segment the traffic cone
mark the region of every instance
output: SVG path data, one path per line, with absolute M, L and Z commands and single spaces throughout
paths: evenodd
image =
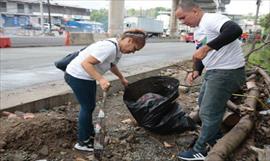
M 68 46 L 70 45 L 70 34 L 67 30 L 65 40 L 65 45 Z

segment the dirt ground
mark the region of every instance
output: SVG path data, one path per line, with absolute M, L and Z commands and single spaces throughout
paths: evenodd
M 34 114 L 34 118 L 24 119 L 17 117 L 14 118 L 0 117 L 0 161 L 32 161 L 36 160 L 51 161 L 80 161 L 95 160 L 92 153 L 76 151 L 73 147 L 76 142 L 76 134 L 77 114 L 79 110 L 78 105 L 65 105 L 48 110 L 43 109 L 39 112 Z M 106 135 L 107 144 L 105 148 L 105 152 L 102 159 L 106 161 L 173 161 L 177 160 L 176 155 L 179 151 L 187 149 L 194 141 L 199 131 L 187 131 L 181 134 L 161 135 L 152 133 L 138 126 L 123 101 L 123 90 L 108 97 L 105 111 L 106 117 L 107 137 Z M 180 91 L 180 95 L 177 101 L 188 115 L 197 105 L 197 99 L 199 92 L 199 85 L 189 89 L 184 87 Z M 265 127 L 255 131 L 252 136 L 256 136 L 256 145 L 260 146 L 270 144 L 270 135 L 264 135 L 269 133 L 270 117 L 265 117 L 262 119 L 258 120 L 258 127 Z M 161 72 L 161 75 L 167 75 L 172 76 L 180 80 L 180 84 L 184 84 L 184 79 L 186 74 L 181 65 L 176 65 L 175 67 Z M 235 153 L 228 159 L 234 161 L 239 161 L 248 156 L 251 150 L 247 150 L 241 153 L 242 157 L 237 157 Z M 94 116 L 95 123 L 97 114 L 96 110 Z M 97 108 L 102 104 L 98 101 Z M 245 149 L 244 144 L 241 148 Z

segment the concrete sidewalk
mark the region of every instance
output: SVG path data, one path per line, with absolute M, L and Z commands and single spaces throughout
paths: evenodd
M 63 79 L 58 81 L 50 82 L 43 84 L 39 84 L 34 86 L 8 91 L 2 91 L 0 99 L 0 111 L 8 111 L 13 112 L 17 110 L 25 112 L 33 112 L 37 111 L 41 109 L 48 109 L 53 107 L 76 102 L 75 101 L 71 89 L 66 84 Z M 146 77 L 154 76 L 159 75 L 160 71 L 170 67 L 172 65 L 164 66 L 161 65 L 155 69 L 146 68 L 143 70 L 136 70 L 132 71 L 127 75 L 125 75 L 127 79 L 131 82 L 142 79 Z M 112 86 L 108 94 L 111 94 L 118 91 L 123 89 L 123 87 L 118 79 L 109 72 L 105 75 L 111 82 Z M 97 95 L 98 99 L 102 94 L 102 91 L 98 85 Z

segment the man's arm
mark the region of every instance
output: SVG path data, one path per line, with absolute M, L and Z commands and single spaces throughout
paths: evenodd
M 204 67 L 201 60 L 207 55 L 207 52 L 213 49 L 218 50 L 224 46 L 232 42 L 241 36 L 242 32 L 242 30 L 239 25 L 232 21 L 227 21 L 227 22 L 223 24 L 220 30 L 220 35 L 213 40 L 208 43 L 206 45 L 199 49 L 197 50 L 202 50 L 202 52 L 196 52 L 199 54 L 196 54 L 195 59 L 197 60 L 193 60 L 194 64 L 194 70 L 199 72 L 199 74 L 200 76 Z M 201 48 L 206 48 L 206 50 L 205 50 Z
M 202 62 L 202 60 L 198 60 L 194 61 L 194 63 L 193 69 L 194 71 L 198 71 L 198 73 L 200 76 L 204 68 L 204 66 Z
M 206 44 L 211 48 L 217 50 L 218 50 L 224 46 L 232 42 L 241 36 L 242 32 L 242 30 L 240 26 L 234 22 L 232 21 L 226 21 L 222 26 L 220 30 L 220 35 L 213 40 Z

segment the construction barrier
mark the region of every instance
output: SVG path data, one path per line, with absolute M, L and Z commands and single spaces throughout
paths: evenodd
M 66 31 L 68 32 L 65 32 L 66 36 L 65 37 L 65 45 L 68 46 L 70 45 L 70 32 Z
M 11 43 L 10 38 L 6 37 L 0 37 L 0 48 L 4 48 L 11 47 Z
M 109 38 L 108 34 L 106 33 L 94 33 L 93 35 L 95 42 L 98 41 L 104 40 Z
M 64 36 L 60 36 L 54 37 L 56 36 L 12 36 L 11 38 L 10 36 L 11 46 L 12 47 L 33 47 L 50 46 L 64 46 L 65 44 L 64 42 L 65 38 Z
M 66 35 L 69 36 L 70 44 L 71 45 L 87 45 L 91 44 L 95 42 L 94 39 L 93 34 L 91 33 L 86 33 L 76 32 L 72 32 Z

